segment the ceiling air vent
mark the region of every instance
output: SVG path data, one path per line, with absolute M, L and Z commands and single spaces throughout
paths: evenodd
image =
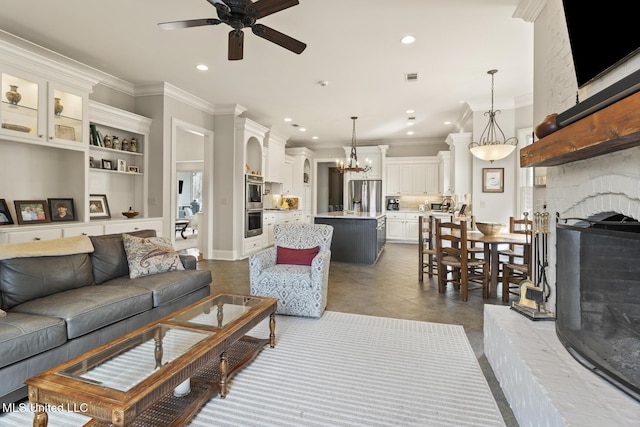
M 406 74 L 405 75 L 405 81 L 408 82 L 413 82 L 418 80 L 418 73 L 408 73 Z

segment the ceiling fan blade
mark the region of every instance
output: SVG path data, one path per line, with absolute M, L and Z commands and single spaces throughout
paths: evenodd
M 247 6 L 247 12 L 257 14 L 254 16 L 258 19 L 291 7 L 299 4 L 299 0 L 257 0 L 256 2 Z
M 293 38 L 264 25 L 260 24 L 254 24 L 252 28 L 253 33 L 258 36 L 270 41 L 297 54 L 301 54 L 305 49 L 307 45 Z
M 220 19 L 212 18 L 208 18 L 206 19 L 199 19 L 178 21 L 159 23 L 158 25 L 161 29 L 166 30 L 171 30 L 187 28 L 203 26 L 210 25 L 216 25 L 221 23 Z
M 229 32 L 228 51 L 228 60 L 239 60 L 243 59 L 243 42 L 244 34 L 242 30 L 233 30 Z

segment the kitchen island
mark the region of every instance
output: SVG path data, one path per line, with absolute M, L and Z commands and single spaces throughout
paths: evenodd
M 347 213 L 340 211 L 319 214 L 315 216 L 314 223 L 332 225 L 334 228 L 331 247 L 331 261 L 361 264 L 375 264 L 386 244 L 386 215 L 380 212 L 374 213 L 359 212 L 353 213 Z

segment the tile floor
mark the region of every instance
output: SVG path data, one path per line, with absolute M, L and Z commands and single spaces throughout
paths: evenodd
M 359 314 L 463 325 L 465 330 L 502 413 L 507 426 L 512 427 L 518 424 L 497 382 L 483 351 L 483 304 L 492 304 L 503 305 L 501 298 L 483 300 L 480 291 L 470 291 L 468 303 L 460 301 L 458 292 L 450 286 L 444 294 L 438 294 L 436 280 L 426 277 L 423 285 L 418 282 L 418 261 L 417 246 L 409 244 L 388 243 L 378 262 L 373 266 L 355 265 L 335 262 L 331 262 L 329 282 L 329 296 L 327 310 Z M 249 273 L 247 260 L 233 261 L 213 261 L 205 260 L 200 262 L 198 268 L 211 268 L 213 277 L 212 286 L 213 293 L 223 291 L 241 293 L 249 293 Z M 182 253 L 193 253 L 192 249 L 185 249 Z

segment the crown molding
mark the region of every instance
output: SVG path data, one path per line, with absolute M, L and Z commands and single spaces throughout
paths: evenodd
M 166 82 L 155 82 L 157 83 L 141 84 L 135 85 L 134 92 L 134 96 L 151 96 L 162 95 L 167 96 L 202 111 L 211 114 L 215 114 L 216 106 L 192 94 Z
M 531 22 L 533 23 L 543 9 L 547 5 L 547 0 L 520 0 L 512 16 L 514 18 L 518 18 L 522 19 L 526 22 Z
M 247 110 L 246 108 L 238 104 L 224 104 L 222 105 L 216 105 L 215 108 L 214 115 L 229 115 L 238 116 Z

